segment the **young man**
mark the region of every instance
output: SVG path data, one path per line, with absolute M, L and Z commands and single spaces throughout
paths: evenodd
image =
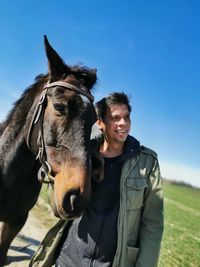
M 131 108 L 127 95 L 123 93 L 114 93 L 96 103 L 97 120 L 97 124 L 102 134 L 92 141 L 103 158 L 104 162 L 104 178 L 100 183 L 92 181 L 92 194 L 90 202 L 80 218 L 70 223 L 65 222 L 62 226 L 58 225 L 47 235 L 47 242 L 43 241 L 38 253 L 34 256 L 30 266 L 38 266 L 49 267 L 53 265 L 60 267 L 79 267 L 90 266 L 105 267 L 109 266 L 118 267 L 156 267 L 158 262 L 160 246 L 163 229 L 163 209 L 162 184 L 157 156 L 155 152 L 143 146 L 133 137 L 129 135 L 131 124 L 130 116 Z

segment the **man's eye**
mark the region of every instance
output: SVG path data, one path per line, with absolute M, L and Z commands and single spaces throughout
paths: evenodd
M 68 110 L 67 106 L 63 104 L 59 103 L 55 103 L 53 104 L 55 109 L 60 113 L 62 114 L 66 114 Z
M 119 119 L 119 117 L 115 116 L 117 117 L 113 117 L 114 122 L 115 121 L 118 121 Z

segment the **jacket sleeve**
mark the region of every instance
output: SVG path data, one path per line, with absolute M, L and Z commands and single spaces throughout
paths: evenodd
M 29 264 L 29 267 L 48 267 L 55 266 L 55 253 L 61 239 L 64 231 L 68 223 L 68 221 L 63 220 L 59 220 L 48 232 L 42 241 L 40 245 L 34 254 Z
M 135 267 L 156 267 L 158 263 L 161 242 L 163 230 L 163 199 L 162 182 L 160 172 L 159 164 L 157 159 L 155 159 L 155 163 L 153 168 L 150 173 L 148 179 L 148 186 L 145 192 L 144 197 L 144 203 L 142 213 L 140 229 L 139 252 L 138 258 Z

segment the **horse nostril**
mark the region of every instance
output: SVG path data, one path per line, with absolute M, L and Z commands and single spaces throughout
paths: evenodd
M 77 207 L 78 208 L 80 201 L 80 191 L 78 190 L 72 190 L 68 192 L 67 192 L 64 198 L 63 202 L 63 206 L 64 210 L 68 213 L 76 211 Z
M 74 211 L 75 210 L 76 198 L 76 194 L 75 196 L 74 194 L 70 196 L 70 199 L 71 211 Z

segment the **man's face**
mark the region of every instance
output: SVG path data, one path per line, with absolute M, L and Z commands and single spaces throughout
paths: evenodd
M 105 115 L 104 121 L 98 121 L 99 128 L 102 130 L 108 142 L 117 142 L 124 143 L 130 131 L 131 124 L 130 115 L 130 114 L 126 105 L 124 104 L 117 104 L 110 106 L 111 107 L 107 109 L 106 117 Z

